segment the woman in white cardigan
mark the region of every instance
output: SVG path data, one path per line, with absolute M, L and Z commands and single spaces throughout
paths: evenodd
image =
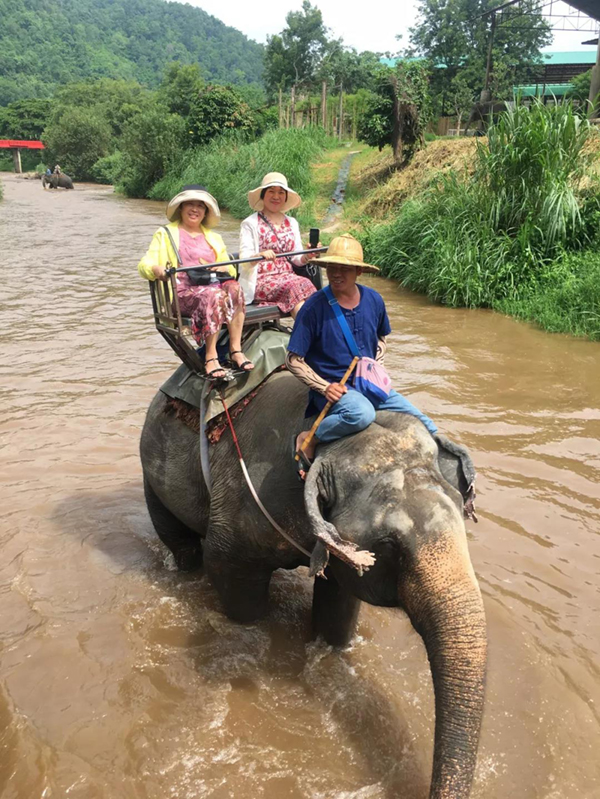
M 244 258 L 259 254 L 264 260 L 240 266 L 239 280 L 247 304 L 253 302 L 260 305 L 277 305 L 281 312 L 295 317 L 302 304 L 316 290 L 310 279 L 294 274 L 293 266 L 304 266 L 310 259 L 310 255 L 285 258 L 278 257 L 279 253 L 303 250 L 298 222 L 294 218 L 286 216 L 286 211 L 298 206 L 301 201 L 300 196 L 288 186 L 286 176 L 275 172 L 264 176 L 260 186 L 248 193 L 249 205 L 256 211 L 241 223 L 239 257 Z

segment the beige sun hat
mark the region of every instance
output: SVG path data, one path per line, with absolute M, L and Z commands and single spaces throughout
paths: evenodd
M 220 221 L 221 216 L 219 207 L 215 198 L 202 186 L 198 184 L 191 184 L 183 187 L 181 191 L 169 201 L 166 211 L 167 218 L 172 222 L 180 219 L 180 207 L 183 202 L 192 201 L 198 201 L 202 202 L 206 205 L 207 211 L 202 222 L 203 227 L 212 228 L 217 226 Z
M 285 204 L 281 207 L 282 213 L 297 207 L 301 204 L 301 199 L 298 193 L 289 188 L 287 178 L 282 173 L 274 172 L 266 174 L 263 178 L 260 186 L 248 192 L 248 201 L 252 209 L 256 211 L 263 211 L 264 203 L 260 196 L 263 190 L 275 186 L 283 188 L 287 193 L 287 199 Z
M 328 264 L 335 264 L 359 267 L 366 273 L 379 273 L 379 268 L 373 265 L 367 264 L 363 261 L 363 250 L 359 241 L 349 234 L 343 234 L 333 239 L 329 245 L 327 252 L 311 261 L 311 262 L 325 268 Z

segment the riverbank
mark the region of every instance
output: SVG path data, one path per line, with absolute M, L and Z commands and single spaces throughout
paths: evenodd
M 394 169 L 390 150 L 380 152 L 363 146 L 352 164 L 343 216 L 337 229 L 350 230 L 362 240 L 366 258 L 381 267 L 382 273 L 444 305 L 488 308 L 533 322 L 547 330 L 600 340 L 600 180 L 600 134 L 580 123 L 568 107 L 555 109 L 523 109 L 494 134 L 492 139 L 438 139 L 429 143 L 404 169 Z

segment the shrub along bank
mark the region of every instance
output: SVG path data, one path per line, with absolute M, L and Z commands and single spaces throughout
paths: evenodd
M 311 165 L 321 157 L 326 149 L 338 146 L 338 142 L 325 134 L 322 128 L 307 128 L 303 129 L 271 130 L 255 141 L 244 142 L 243 138 L 229 136 L 215 140 L 206 146 L 187 152 L 150 191 L 149 197 L 166 200 L 175 195 L 186 184 L 199 183 L 205 186 L 217 199 L 220 205 L 240 220 L 250 213 L 247 198 L 248 191 L 258 186 L 266 173 L 276 171 L 285 174 L 291 187 L 301 195 L 303 202 L 296 215 L 302 225 L 306 226 L 313 222 L 317 186 L 311 175 Z
M 595 254 L 600 238 L 600 188 L 591 168 L 590 127 L 568 104 L 551 107 L 537 103 L 530 107 L 519 106 L 507 113 L 489 131 L 487 143 L 477 145 L 475 169 L 471 174 L 451 172 L 402 205 L 393 220 L 366 229 L 361 235 L 367 260 L 380 266 L 384 274 L 449 306 L 491 307 L 522 318 L 535 320 L 546 328 L 600 339 L 600 311 L 598 287 L 599 260 Z

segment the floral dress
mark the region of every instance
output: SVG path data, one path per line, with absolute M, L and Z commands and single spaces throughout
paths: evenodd
M 258 305 L 277 305 L 280 311 L 285 314 L 289 313 L 294 307 L 308 298 L 316 289 L 309 279 L 295 274 L 291 265 L 286 258 L 279 258 L 274 261 L 261 261 L 258 266 L 258 273 L 254 301 Z M 295 251 L 295 238 L 289 219 L 285 217 L 280 227 L 274 231 L 259 213 L 258 223 L 259 251 L 270 249 L 277 253 Z
M 236 280 L 202 286 L 195 286 L 191 284 L 187 273 L 179 273 L 177 277 L 177 293 L 182 314 L 192 318 L 192 333 L 198 344 L 202 345 L 207 337 L 219 331 L 222 325 L 229 323 L 240 310 L 245 315 L 245 304 L 242 289 Z M 215 253 L 202 234 L 193 237 L 180 227 L 179 232 L 180 237 L 179 251 L 183 267 L 198 265 L 202 261 L 208 263 L 214 262 Z

